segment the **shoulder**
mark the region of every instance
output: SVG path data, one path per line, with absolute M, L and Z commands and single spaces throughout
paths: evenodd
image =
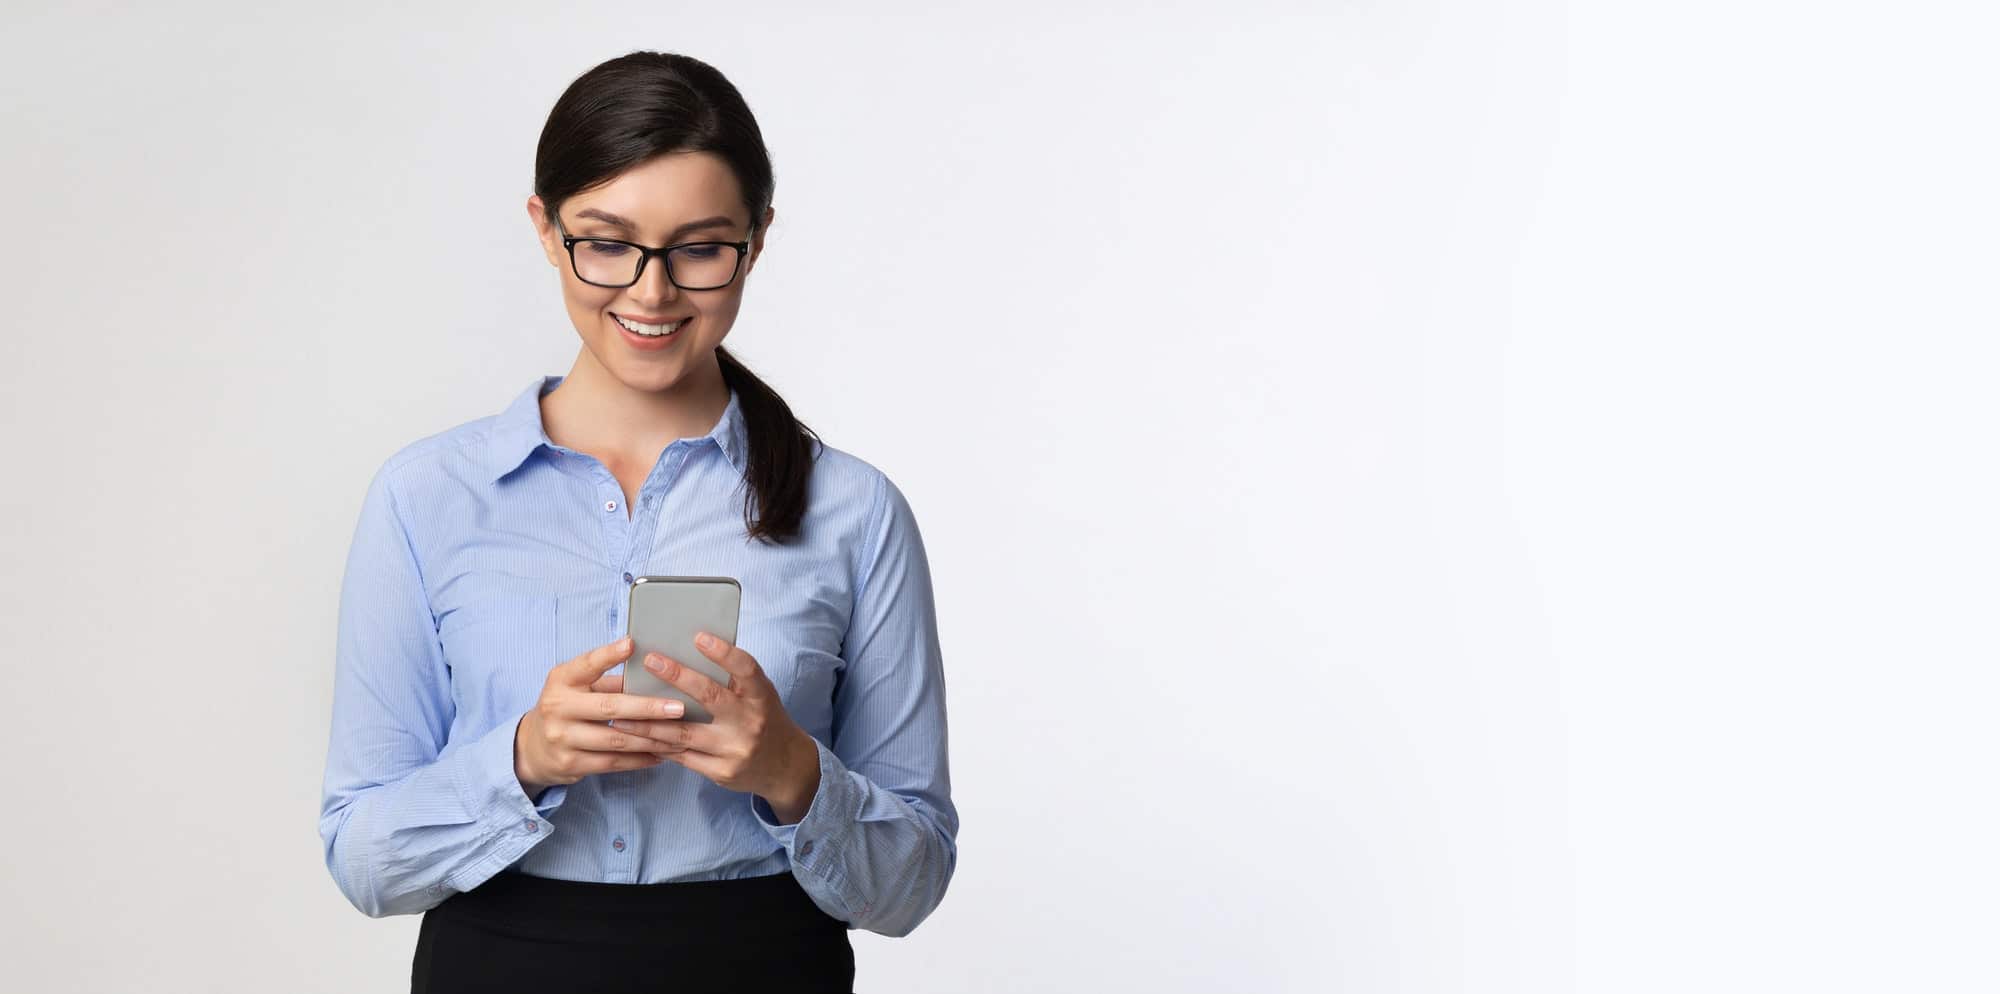
M 388 490 L 405 499 L 420 499 L 435 494 L 439 487 L 471 481 L 488 465 L 489 443 L 499 415 L 489 414 L 424 435 L 395 449 L 378 465 L 372 486 Z
M 903 494 L 886 472 L 875 464 L 849 451 L 821 442 L 814 442 L 817 452 L 813 473 L 813 504 L 844 512 L 850 517 L 857 517 L 866 530 L 875 531 L 887 509 L 897 505 L 907 506 Z
M 883 561 L 904 561 L 925 555 L 918 520 L 904 491 L 887 472 L 870 461 L 829 445 L 820 455 L 815 468 L 813 505 L 823 516 L 820 526 L 844 534 L 844 545 L 859 588 Z

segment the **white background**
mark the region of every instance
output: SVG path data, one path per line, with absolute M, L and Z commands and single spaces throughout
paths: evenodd
M 9 6 L 0 25 L 4 162 L 4 542 L 4 987 L 21 990 L 387 991 L 406 985 L 418 918 L 367 919 L 335 890 L 316 837 L 340 570 L 369 473 L 405 442 L 499 409 L 537 375 L 567 372 L 578 343 L 524 213 L 538 131 L 561 88 L 597 62 L 640 47 L 691 53 L 723 69 L 756 111 L 777 167 L 776 225 L 729 342 L 826 440 L 882 467 L 909 495 L 929 546 L 946 657 L 960 860 L 943 906 L 905 940 L 855 932 L 861 991 L 1993 991 L 1996 911 L 1996 370 L 1995 19 L 1974 4 L 1397 2 L 1323 4 L 750 6 L 715 4 Z

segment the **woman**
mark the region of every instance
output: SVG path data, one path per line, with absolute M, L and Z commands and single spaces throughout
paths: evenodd
M 582 346 L 565 377 L 538 377 L 503 411 L 418 440 L 386 460 L 368 487 L 342 585 L 331 735 L 320 824 L 327 866 L 347 899 L 369 916 L 422 913 L 412 990 L 686 990 L 708 981 L 754 989 L 851 991 L 854 967 L 848 929 L 905 936 L 937 906 L 955 869 L 957 814 L 949 795 L 944 684 L 927 560 L 915 519 L 901 491 L 872 465 L 812 437 L 781 398 L 723 349 L 772 218 L 773 173 L 757 124 L 736 89 L 712 67 L 686 56 L 638 51 L 591 69 L 562 94 L 541 134 L 528 210 Z M 743 591 L 737 640 L 700 650 L 731 676 L 726 684 L 657 654 L 641 662 L 709 708 L 712 723 L 678 721 L 680 702 L 623 692 L 627 588 L 642 574 L 733 576 Z

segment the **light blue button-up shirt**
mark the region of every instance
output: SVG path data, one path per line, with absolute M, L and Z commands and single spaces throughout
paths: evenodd
M 818 440 L 800 541 L 778 547 L 747 538 L 744 517 L 748 441 L 736 392 L 711 433 L 667 445 L 629 510 L 620 484 L 599 460 L 548 440 L 538 400 L 563 379 L 539 376 L 506 410 L 415 441 L 386 460 L 367 487 L 341 586 L 330 736 L 319 825 L 327 868 L 348 900 L 371 917 L 422 912 L 502 871 L 581 881 L 643 883 L 741 878 L 790 871 L 820 908 L 854 928 L 905 936 L 939 904 L 955 868 L 958 819 L 949 791 L 945 686 L 927 558 L 914 515 L 900 490 L 876 467 Z M 819 786 L 800 822 L 782 825 L 762 797 L 726 789 L 670 760 L 646 769 L 592 775 L 527 796 L 513 769 L 516 724 L 536 703 L 552 667 L 625 634 L 629 581 L 645 574 L 734 576 L 743 590 L 737 642 L 769 675 L 792 719 L 818 743 Z

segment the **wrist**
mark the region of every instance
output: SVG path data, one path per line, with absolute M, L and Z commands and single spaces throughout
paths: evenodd
M 513 766 L 515 775 L 523 791 L 532 801 L 552 784 L 537 780 L 529 771 L 525 762 L 526 751 L 523 747 L 523 737 L 526 733 L 527 716 L 525 714 L 517 724 L 514 740 L 514 755 Z
M 802 820 L 818 790 L 820 777 L 817 741 L 801 729 L 794 742 L 788 780 L 772 794 L 763 795 L 782 824 L 793 824 Z

